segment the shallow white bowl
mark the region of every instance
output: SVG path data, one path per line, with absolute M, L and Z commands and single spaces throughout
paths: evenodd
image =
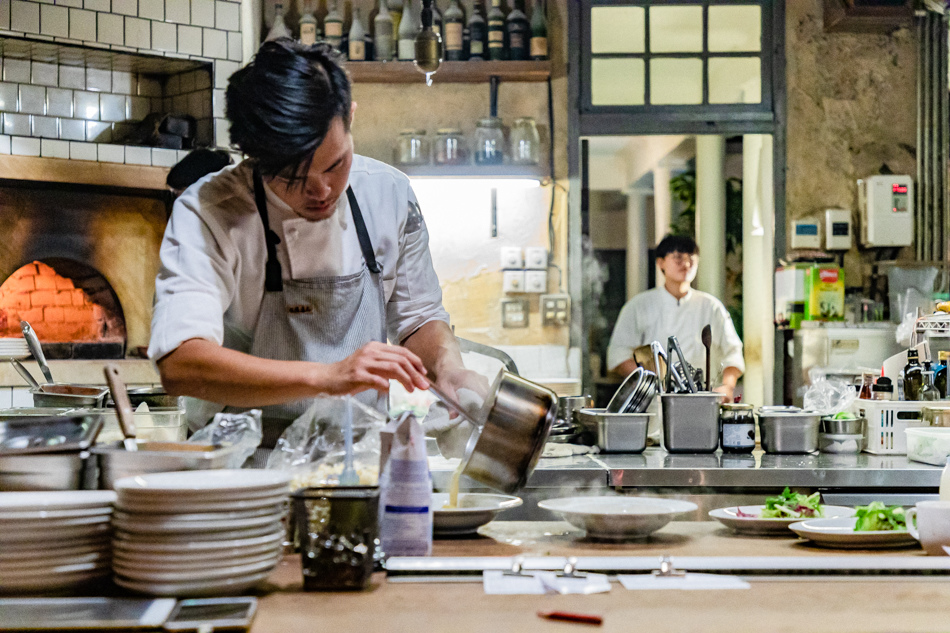
M 519 497 L 497 494 L 469 493 L 459 493 L 458 498 L 458 508 L 444 508 L 449 500 L 449 493 L 436 493 L 432 495 L 433 519 L 433 531 L 435 535 L 460 535 L 473 533 L 481 526 L 491 521 L 501 512 L 522 505 L 522 501 Z
M 791 524 L 788 528 L 801 537 L 810 540 L 819 545 L 834 548 L 854 548 L 861 549 L 886 548 L 916 546 L 918 542 L 905 530 L 873 531 L 854 531 L 857 517 L 838 517 L 802 520 Z
M 619 496 L 605 496 L 601 497 L 573 497 L 552 499 L 539 502 L 538 507 L 557 513 L 574 526 L 586 530 L 589 537 L 612 540 L 642 539 L 663 527 L 677 515 L 694 511 L 699 507 L 692 502 L 659 498 Z

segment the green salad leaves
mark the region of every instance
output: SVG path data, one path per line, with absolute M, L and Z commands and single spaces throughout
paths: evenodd
M 883 502 L 875 501 L 866 506 L 855 507 L 855 515 L 857 519 L 854 530 L 859 531 L 907 531 L 905 510 L 898 506 L 887 507 Z
M 798 493 L 793 493 L 787 486 L 780 496 L 766 498 L 765 507 L 761 514 L 761 518 L 781 518 L 786 519 L 813 518 L 822 516 L 822 507 L 820 503 L 820 493 L 816 492 L 808 496 Z

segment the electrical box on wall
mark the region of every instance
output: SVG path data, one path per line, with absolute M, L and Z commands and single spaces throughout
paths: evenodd
M 525 273 L 525 292 L 532 293 L 543 293 L 547 291 L 547 272 L 540 270 L 527 270 Z
M 859 205 L 862 216 L 862 243 L 868 246 L 887 247 L 908 246 L 912 244 L 914 227 L 914 180 L 908 175 L 876 175 L 858 181 Z
M 540 308 L 543 326 L 564 326 L 568 325 L 570 317 L 570 296 L 566 294 L 547 294 L 540 297 Z
M 527 247 L 525 250 L 525 268 L 536 270 L 547 270 L 548 266 L 548 250 L 542 247 Z
M 504 247 L 500 249 L 501 259 L 500 263 L 502 269 L 519 269 L 524 267 L 524 260 L 521 247 Z
M 821 249 L 820 231 L 819 222 L 815 219 L 805 219 L 803 220 L 797 220 L 792 222 L 791 248 L 796 249 Z
M 505 270 L 503 273 L 503 291 L 506 293 L 519 293 L 526 292 L 525 287 L 525 270 Z
M 828 250 L 849 250 L 852 245 L 852 231 L 851 214 L 850 210 L 840 209 L 826 209 L 825 214 L 825 248 Z
M 505 299 L 501 301 L 502 317 L 502 326 L 505 328 L 524 328 L 528 326 L 529 308 L 529 302 L 525 299 Z

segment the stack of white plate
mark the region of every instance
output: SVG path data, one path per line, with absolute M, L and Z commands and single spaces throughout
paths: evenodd
M 0 360 L 19 359 L 29 358 L 31 353 L 25 339 L 23 338 L 0 338 Z
M 192 596 L 232 594 L 245 591 L 265 580 L 282 558 L 289 493 L 289 477 L 282 473 L 265 470 L 205 470 L 149 474 L 119 479 L 114 486 L 118 496 L 114 518 L 113 559 L 114 580 L 118 585 L 140 593 L 161 596 Z
M 111 491 L 40 491 L 34 492 L 0 492 L 0 593 L 26 595 L 75 590 L 108 576 L 110 572 L 110 522 L 116 495 Z

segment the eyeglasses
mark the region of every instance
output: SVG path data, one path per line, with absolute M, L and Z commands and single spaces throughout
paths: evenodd
M 669 259 L 675 262 L 680 263 L 686 263 L 698 260 L 698 255 L 686 253 L 675 252 L 669 254 L 664 258 Z

